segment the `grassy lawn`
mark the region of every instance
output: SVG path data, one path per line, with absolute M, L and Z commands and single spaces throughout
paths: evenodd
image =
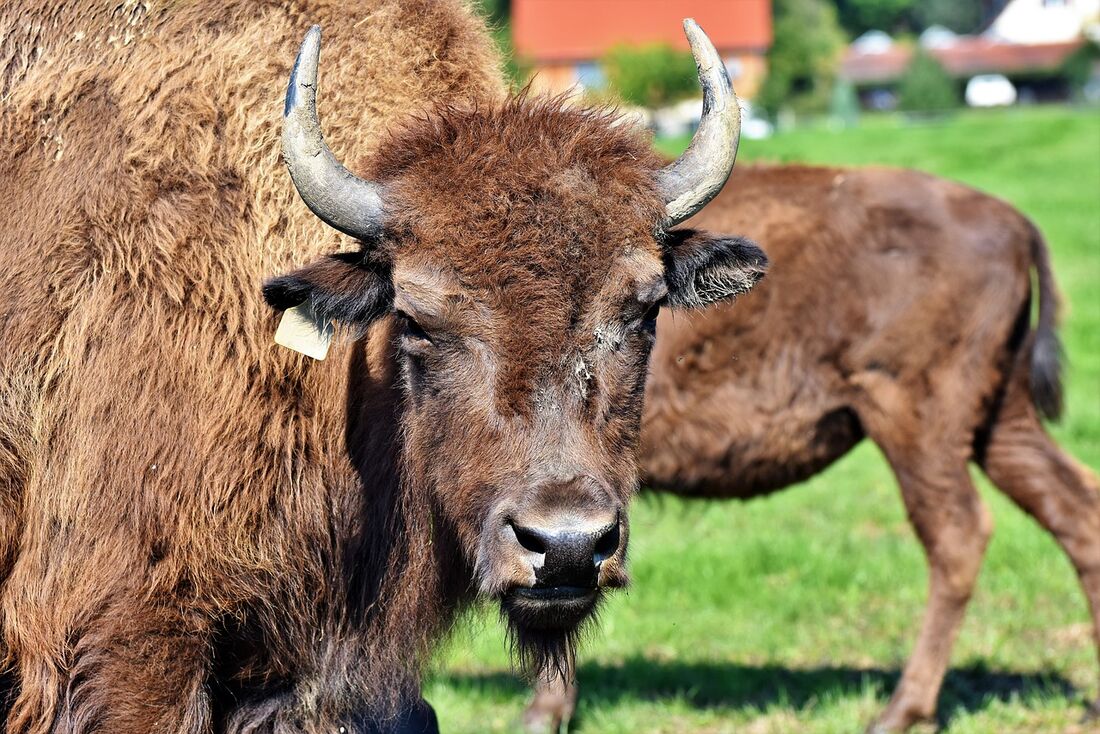
M 822 475 L 790 491 L 747 503 L 694 501 L 644 495 L 632 506 L 631 562 L 634 586 L 611 600 L 580 654 L 581 698 L 573 732 L 858 732 L 884 704 L 912 645 L 925 597 L 926 568 L 891 475 L 874 447 L 866 443 Z M 1067 417 L 1052 430 L 1062 444 L 1093 469 L 1100 466 L 1100 112 L 1043 108 L 960 114 L 950 120 L 914 125 L 892 117 L 867 120 L 860 129 L 797 131 L 742 144 L 742 160 L 803 161 L 836 164 L 882 163 L 921 169 L 965 182 L 1009 200 L 1038 222 L 1053 250 L 1058 279 L 1068 301 L 1062 332 L 1069 356 Z M 981 478 L 981 488 L 997 526 L 940 701 L 946 732 L 1077 732 L 1083 699 L 1097 695 L 1097 670 L 1084 599 L 1068 561 L 1045 533 Z M 528 691 L 511 673 L 500 628 L 493 610 L 477 610 L 459 625 L 424 693 L 438 711 L 444 733 L 514 731 Z M 685 141 L 662 141 L 672 153 Z

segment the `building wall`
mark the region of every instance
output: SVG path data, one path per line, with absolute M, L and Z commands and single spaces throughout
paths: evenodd
M 731 74 L 731 80 L 739 97 L 750 100 L 754 99 L 760 88 L 767 73 L 767 64 L 765 55 L 761 53 L 748 53 L 726 58 L 727 68 L 731 68 L 731 59 L 735 60 L 738 74 Z
M 530 84 L 533 92 L 544 94 L 558 94 L 573 90 L 578 92 L 582 91 L 580 68 L 582 64 L 591 62 L 545 62 L 533 66 Z M 766 61 L 763 53 L 722 54 L 738 96 L 751 100 L 759 90 L 767 71 Z
M 682 28 L 683 18 L 692 17 L 702 26 L 718 49 L 767 49 L 772 43 L 771 0 L 511 0 L 511 30 L 517 57 L 535 62 L 569 61 L 598 58 L 614 46 L 624 43 L 641 44 L 664 43 L 686 51 L 688 44 Z
M 544 63 L 533 66 L 528 82 L 532 91 L 538 94 L 558 94 L 574 88 L 577 83 L 575 65 L 571 63 Z
M 1067 42 L 1080 38 L 1087 26 L 1100 21 L 1100 0 L 1011 0 L 991 25 L 990 31 L 994 36 L 1013 43 L 1030 44 Z

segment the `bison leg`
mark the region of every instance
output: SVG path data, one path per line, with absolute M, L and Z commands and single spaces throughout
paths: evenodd
M 1014 379 L 1008 390 L 1002 407 L 993 425 L 980 463 L 992 482 L 1052 534 L 1070 559 L 1079 577 L 1091 610 L 1095 638 L 1100 645 L 1100 487 L 1095 476 L 1060 449 L 1044 430 L 1028 395 L 1024 379 Z M 1099 702 L 1090 707 L 1093 715 L 1100 713 Z
M 956 467 L 935 466 L 934 460 L 913 458 L 895 464 L 909 517 L 924 548 L 929 565 L 929 597 L 917 642 L 887 708 L 871 728 L 871 732 L 900 732 L 919 721 L 932 719 L 936 711 L 938 695 L 949 663 L 950 654 L 976 581 L 986 545 L 992 530 L 992 521 L 968 475 L 965 463 L 959 461 Z
M 924 549 L 929 566 L 929 596 L 917 641 L 887 708 L 867 729 L 874 734 L 904 731 L 917 722 L 929 720 L 935 716 L 938 697 L 953 646 L 977 577 L 992 528 L 992 520 L 969 476 L 966 450 L 970 444 L 969 436 L 943 425 L 930 425 L 945 413 L 925 404 L 921 409 L 892 383 L 874 385 L 873 401 L 858 412 L 868 435 L 880 446 L 898 479 L 908 517 Z
M 111 732 L 121 734 L 146 734 L 150 732 L 204 732 L 210 729 L 210 706 L 205 685 L 209 641 L 192 620 L 181 618 L 180 610 L 153 605 L 143 600 L 140 591 L 133 596 L 110 603 L 98 615 L 57 626 L 55 636 L 42 627 L 23 631 L 16 656 L 19 695 L 8 715 L 8 731 Z M 36 618 L 49 618 L 49 612 L 43 611 Z
M 575 682 L 567 683 L 556 670 L 550 670 L 539 675 L 532 700 L 525 711 L 523 719 L 524 730 L 530 734 L 553 734 L 567 730 L 569 721 L 574 713 L 578 693 Z

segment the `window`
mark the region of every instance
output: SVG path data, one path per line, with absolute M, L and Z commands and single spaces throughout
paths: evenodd
M 586 89 L 597 90 L 601 90 L 605 88 L 607 84 L 607 80 L 602 67 L 598 62 L 581 62 L 575 66 L 576 80 Z
M 741 59 L 735 57 L 732 57 L 724 59 L 724 63 L 727 73 L 732 81 L 736 82 L 740 78 L 744 71 Z

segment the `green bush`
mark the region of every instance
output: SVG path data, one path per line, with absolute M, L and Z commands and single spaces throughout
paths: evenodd
M 959 33 L 974 33 L 980 29 L 983 19 L 982 4 L 980 0 L 923 0 L 912 8 L 914 30 L 926 28 L 933 25 L 940 25 Z
M 1100 45 L 1088 39 L 1084 44 L 1066 59 L 1061 68 L 1060 73 L 1074 94 L 1078 94 L 1092 76 L 1094 66 L 1100 59 Z
M 935 58 L 922 49 L 916 52 L 899 84 L 899 108 L 903 110 L 923 112 L 953 109 L 959 105 L 959 93 L 957 85 Z
M 639 46 L 620 45 L 609 50 L 601 62 L 612 92 L 629 104 L 651 107 L 660 107 L 690 96 L 698 94 L 697 74 L 691 53 L 678 51 L 667 45 L 655 44 Z
M 915 6 L 921 5 L 922 0 L 836 0 L 841 23 L 853 36 L 857 36 L 869 30 L 881 30 L 892 33 L 907 27 L 909 18 Z
M 774 0 L 774 40 L 768 54 L 768 74 L 755 101 L 774 117 L 784 106 L 799 112 L 825 111 L 829 103 L 830 92 L 845 41 L 844 36 L 837 22 L 835 8 L 821 0 Z
M 900 33 L 916 34 L 932 25 L 941 25 L 960 33 L 973 33 L 980 29 L 985 18 L 985 10 L 992 12 L 994 3 L 983 0 L 836 0 L 840 23 L 854 38 L 869 30 L 881 30 L 896 35 Z

